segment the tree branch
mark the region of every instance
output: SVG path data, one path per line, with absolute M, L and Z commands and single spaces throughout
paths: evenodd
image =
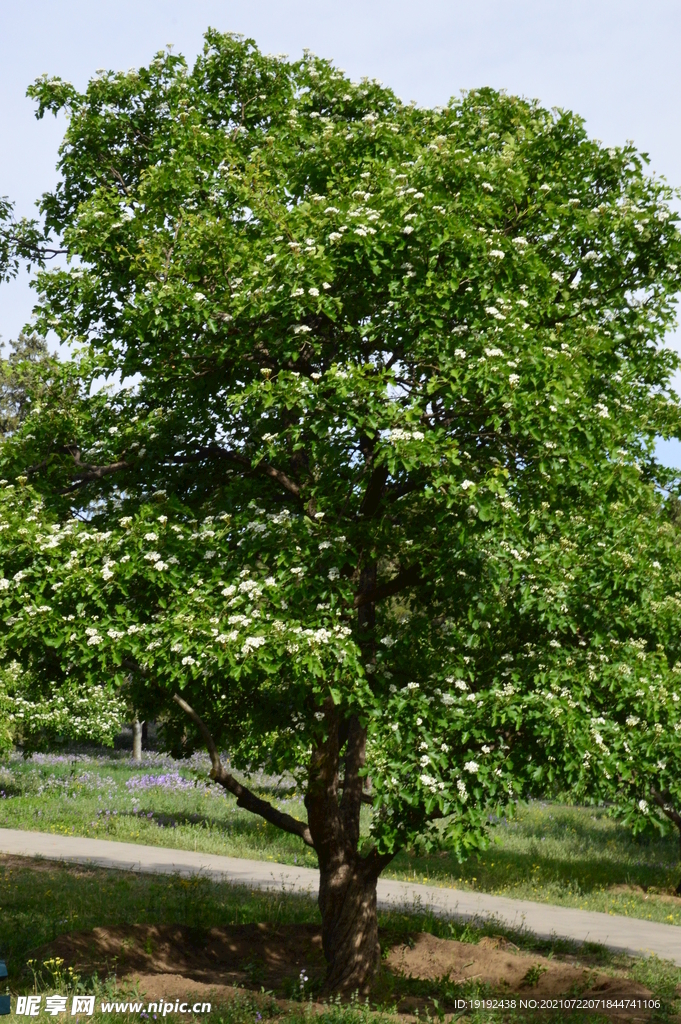
M 379 854 L 374 846 L 367 855 L 362 860 L 363 866 L 369 877 L 378 878 L 381 873 L 384 869 L 394 858 L 399 851 L 397 849 L 392 853 Z
M 399 574 L 390 581 L 373 589 L 359 593 L 354 600 L 354 607 L 358 608 L 368 603 L 375 603 L 421 582 L 421 570 L 417 564 L 399 573 Z
M 75 478 L 71 485 L 62 492 L 62 494 L 67 494 L 77 489 L 84 484 L 96 479 L 101 479 L 101 478 L 124 469 L 131 468 L 132 464 L 124 460 L 119 461 L 119 462 L 103 466 L 86 466 L 79 467 L 79 471 L 82 470 L 81 475 Z
M 360 514 L 367 518 L 371 518 L 377 511 L 384 491 L 385 485 L 388 475 L 387 467 L 382 465 L 375 468 L 372 473 L 360 507 Z
M 216 445 L 196 450 L 194 454 L 184 456 L 180 455 L 170 456 L 171 460 L 176 463 L 187 463 L 198 462 L 206 458 L 217 458 L 231 463 L 245 470 L 264 474 L 277 482 L 286 490 L 300 500 L 300 488 L 286 473 L 263 461 L 254 466 L 247 457 L 221 448 Z M 73 457 L 78 473 L 71 485 L 61 493 L 67 494 L 92 481 L 122 470 L 133 468 L 133 463 L 123 459 L 109 465 L 99 466 L 80 463 L 80 451 L 72 446 L 64 446 L 58 451 L 66 451 Z M 47 459 L 29 468 L 27 472 L 31 474 L 45 467 L 49 463 Z
M 662 809 L 664 814 L 681 830 L 681 815 L 674 808 L 671 803 L 671 799 L 670 794 L 664 794 L 652 788 L 651 795 L 655 804 Z
M 261 799 L 237 781 L 223 766 L 214 740 L 207 726 L 190 705 L 179 694 L 174 694 L 173 699 L 195 724 L 200 732 L 208 751 L 211 762 L 210 777 L 236 796 L 238 806 L 258 815 L 282 830 L 300 837 L 307 846 L 314 846 L 308 825 L 280 811 L 268 802 Z
M 237 453 L 228 451 L 215 445 L 199 449 L 195 454 L 184 456 L 172 456 L 173 461 L 181 463 L 197 462 L 207 458 L 217 458 L 231 463 L 249 471 L 263 473 L 280 484 L 286 490 L 300 500 L 300 488 L 287 474 L 266 462 L 262 461 L 254 466 L 248 458 Z
M 352 714 L 348 723 L 348 732 L 343 789 L 343 795 L 340 802 L 340 809 L 345 831 L 354 849 L 359 841 L 360 812 L 363 792 L 363 780 L 359 773 L 364 766 L 366 758 L 366 747 L 367 729 L 361 725 L 359 718 Z

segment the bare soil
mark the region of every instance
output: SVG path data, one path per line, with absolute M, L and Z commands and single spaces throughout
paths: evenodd
M 325 968 L 318 925 L 244 924 L 202 931 L 180 926 L 131 925 L 63 935 L 37 953 L 38 958 L 60 957 L 84 977 L 96 972 L 100 978 L 115 974 L 123 990 L 133 988 L 148 1000 L 190 999 L 223 1003 L 234 997 L 236 988 L 270 992 L 278 998 L 295 996 L 302 971 L 313 990 L 321 985 Z M 583 994 L 604 997 L 650 997 L 650 990 L 623 975 L 610 975 L 583 965 L 576 957 L 548 958 L 521 950 L 502 937 L 483 937 L 477 945 L 439 938 L 427 933 L 406 936 L 389 948 L 374 988 L 374 999 L 384 1004 L 396 1004 L 398 1013 L 408 1019 L 432 1009 L 434 997 L 445 1012 L 454 1008 L 450 1000 L 477 982 L 485 987 L 485 995 L 547 997 Z
M 411 938 L 409 943 L 392 947 L 385 963 L 396 974 L 424 980 L 434 980 L 448 977 L 451 983 L 463 985 L 474 980 L 490 988 L 497 995 L 522 995 L 540 999 L 545 998 L 586 993 L 603 997 L 648 997 L 652 994 L 642 985 L 623 976 L 613 976 L 574 962 L 546 957 L 520 950 L 503 937 L 483 937 L 476 945 L 438 938 L 427 933 L 421 933 Z

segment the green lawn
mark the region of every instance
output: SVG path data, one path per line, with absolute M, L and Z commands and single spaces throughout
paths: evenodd
M 50 755 L 25 761 L 15 756 L 0 772 L 0 826 L 181 848 L 293 864 L 316 865 L 316 855 L 297 838 L 283 833 L 235 806 L 235 799 L 206 781 L 207 761 L 199 756 L 190 763 L 150 754 L 141 767 L 134 767 L 128 756 L 113 754 L 71 757 Z M 395 877 L 631 916 L 681 925 L 681 900 L 672 894 L 681 874 L 676 837 L 636 839 L 603 810 L 537 803 L 519 809 L 516 821 L 502 821 L 494 830 L 491 848 L 461 865 L 446 851 L 424 856 L 413 850 L 401 853 L 385 874 Z M 297 817 L 305 817 L 302 801 L 291 785 L 257 777 L 255 788 Z M 368 811 L 364 819 L 365 832 L 369 822 Z

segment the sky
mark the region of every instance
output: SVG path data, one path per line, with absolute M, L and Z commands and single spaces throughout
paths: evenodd
M 0 0 L 0 195 L 15 201 L 17 214 L 32 216 L 40 193 L 55 186 L 57 152 L 64 126 L 60 119 L 35 120 L 33 104 L 25 95 L 27 85 L 42 73 L 58 75 L 82 89 L 97 68 L 119 70 L 146 63 L 168 43 L 191 60 L 199 53 L 207 26 L 252 37 L 263 51 L 299 56 L 305 47 L 333 61 L 353 78 L 378 77 L 404 100 L 435 107 L 463 90 L 487 85 L 580 113 L 590 134 L 612 146 L 630 140 L 650 157 L 650 169 L 681 188 L 681 62 L 677 54 L 681 37 L 681 3 L 677 0 L 401 0 L 133 0 L 31 0 L 30 4 Z M 0 337 L 13 338 L 29 318 L 34 297 L 24 276 L 9 285 L 0 285 Z M 673 441 L 658 448 L 659 457 L 681 466 L 681 445 Z M 668 339 L 681 352 L 681 334 Z

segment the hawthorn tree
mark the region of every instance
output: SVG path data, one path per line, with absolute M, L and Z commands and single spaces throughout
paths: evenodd
M 607 149 L 588 138 L 578 117 L 484 89 L 432 111 L 404 105 L 377 81 L 352 83 L 331 64 L 308 54 L 295 63 L 262 55 L 252 41 L 210 32 L 193 70 L 181 57 L 162 53 L 140 71 L 98 74 L 82 94 L 60 79 L 41 79 L 30 89 L 39 113 L 67 111 L 58 188 L 42 198 L 42 223 L 15 224 L 4 207 L 5 268 L 27 253 L 36 263 L 63 250 L 67 265 L 37 274 L 36 329 L 73 347 L 70 361 L 45 363 L 38 402 L 2 445 L 1 554 L 5 652 L 39 680 L 86 686 L 110 679 L 143 714 L 166 713 L 168 738 L 182 748 L 204 741 L 212 758 L 212 776 L 249 809 L 315 848 L 319 862 L 322 933 L 329 990 L 363 989 L 377 963 L 376 880 L 397 850 L 419 837 L 452 845 L 462 855 L 486 841 L 488 814 L 553 779 L 575 778 L 577 737 L 590 735 L 591 696 L 572 697 L 590 677 L 581 645 L 602 646 L 602 623 L 570 601 L 565 552 L 623 514 L 644 516 L 659 485 L 672 486 L 653 458 L 655 436 L 679 432 L 678 406 L 668 382 L 677 360 L 661 343 L 673 317 L 681 245 L 667 185 L 646 175 L 644 161 L 631 146 Z M 294 819 L 238 782 L 219 758 L 223 748 L 237 767 L 291 771 L 304 787 L 307 822 Z M 547 694 L 562 704 L 576 741 L 563 758 L 566 725 Z M 370 837 L 360 840 L 360 808 L 372 803 Z M 547 664 L 567 672 L 562 686 L 547 677 Z M 592 547 L 589 572 L 599 574 L 600 548 Z
M 0 671 L 0 752 L 6 754 L 18 743 L 25 752 L 67 742 L 83 742 L 111 744 L 120 727 L 124 708 L 114 686 L 104 687 L 98 684 L 66 683 L 57 684 L 23 668 L 5 652 Z M 51 358 L 44 338 L 32 334 L 22 334 L 10 345 L 7 357 L 0 360 L 0 435 L 5 438 L 14 434 L 25 418 L 33 402 L 40 402 L 42 382 L 46 376 L 45 369 Z

